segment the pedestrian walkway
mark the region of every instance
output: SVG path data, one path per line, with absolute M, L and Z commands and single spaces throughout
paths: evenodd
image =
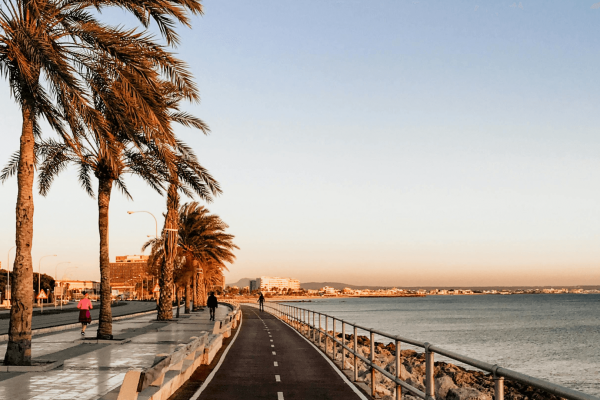
M 116 389 L 120 386 L 127 371 L 133 368 L 146 368 L 153 365 L 156 355 L 162 353 L 171 353 L 178 345 L 189 343 L 192 336 L 197 336 L 202 330 L 212 332 L 214 325 L 209 319 L 208 310 L 202 312 L 192 313 L 172 322 L 155 322 L 155 313 L 113 322 L 113 334 L 116 339 L 124 339 L 125 343 L 83 343 L 79 329 L 70 330 L 32 337 L 32 357 L 34 361 L 63 361 L 63 366 L 47 372 L 10 373 L 0 372 L 0 399 L 23 400 L 40 400 L 53 399 L 64 400 L 73 399 L 86 400 L 97 399 Z M 226 306 L 217 308 L 217 320 L 223 317 L 231 310 Z M 6 348 L 6 341 L 0 344 L 0 354 L 4 355 Z M 95 336 L 95 329 L 87 335 Z
M 289 327 L 270 314 L 248 306 L 242 306 L 243 320 L 239 333 L 220 367 L 211 380 L 200 394 L 199 399 L 222 400 L 246 400 L 261 399 L 270 400 L 341 399 L 348 400 L 364 398 L 359 396 L 351 386 L 344 381 L 336 369 L 311 344 Z M 174 394 L 170 400 L 184 400 L 183 394 L 186 390 Z M 191 398 L 186 394 L 185 400 Z

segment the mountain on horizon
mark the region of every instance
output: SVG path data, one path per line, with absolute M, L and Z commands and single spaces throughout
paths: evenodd
M 241 289 L 246 286 L 249 286 L 252 279 L 248 278 L 242 278 L 236 282 L 230 283 L 226 283 L 226 286 L 236 286 Z
M 472 286 L 466 285 L 464 286 L 458 285 L 452 286 L 430 286 L 408 287 L 397 286 L 395 287 L 406 289 L 423 289 L 427 290 L 436 289 L 460 289 L 483 290 L 493 289 L 500 290 L 528 289 L 533 288 L 549 288 L 552 286 Z M 337 290 L 340 290 L 347 287 L 354 290 L 367 289 L 371 290 L 386 289 L 392 288 L 394 286 L 370 286 L 354 285 L 338 282 L 306 282 L 300 284 L 300 287 L 306 290 L 315 290 L 327 286 L 332 287 Z M 230 283 L 226 283 L 226 286 L 236 286 L 241 289 L 242 288 L 249 285 L 251 278 L 242 278 L 236 282 Z M 567 288 L 600 289 L 599 285 L 579 285 L 577 286 L 560 286 Z

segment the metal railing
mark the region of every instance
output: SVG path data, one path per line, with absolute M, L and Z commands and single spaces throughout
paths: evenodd
M 504 378 L 531 386 L 565 399 L 574 400 L 600 400 L 600 398 L 505 368 L 465 356 L 439 347 L 429 343 L 390 334 L 366 327 L 325 314 L 281 303 L 269 304 L 265 303 L 265 309 L 292 327 L 320 348 L 324 339 L 324 353 L 335 361 L 336 347 L 341 346 L 341 370 L 345 365 L 347 356 L 352 358 L 354 370 L 353 380 L 359 383 L 358 362 L 364 363 L 371 374 L 371 397 L 376 398 L 376 391 L 375 378 L 377 373 L 392 381 L 396 386 L 396 399 L 400 400 L 403 388 L 417 397 L 427 400 L 435 400 L 434 363 L 434 355 L 438 354 L 490 373 L 494 381 L 494 400 L 504 400 Z M 402 359 L 401 352 L 401 342 L 424 349 L 426 368 L 425 366 L 424 392 L 402 380 L 400 375 Z M 395 341 L 395 375 L 374 363 L 375 355 L 375 334 Z M 358 352 L 358 330 L 369 332 L 370 350 L 368 359 Z M 352 328 L 353 348 L 346 345 L 346 327 Z M 341 331 L 336 332 L 336 322 L 341 323 Z M 331 356 L 328 351 L 329 341 L 332 345 Z M 342 341 L 338 340 L 337 333 L 341 333 Z M 331 320 L 331 335 L 329 331 L 329 324 Z

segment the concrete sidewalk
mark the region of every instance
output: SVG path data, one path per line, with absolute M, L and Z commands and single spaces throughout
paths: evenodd
M 221 400 L 244 399 L 286 400 L 303 399 L 339 399 L 349 400 L 362 398 L 342 378 L 335 368 L 311 344 L 282 322 L 270 314 L 247 306 L 242 306 L 243 323 L 236 339 L 219 369 L 200 395 L 199 399 Z M 174 394 L 169 400 L 188 400 L 190 391 L 188 387 Z M 195 382 L 198 387 L 203 382 Z
M 190 342 L 190 337 L 198 335 L 202 331 L 212 332 L 215 323 L 209 320 L 208 309 L 202 312 L 192 313 L 172 322 L 157 322 L 155 314 L 144 315 L 139 317 L 113 322 L 113 334 L 116 339 L 125 339 L 123 343 L 83 343 L 80 329 L 76 329 L 33 337 L 32 354 L 34 361 L 63 361 L 63 366 L 47 372 L 29 372 L 25 373 L 5 372 L 0 373 L 0 399 L 22 400 L 63 399 L 98 399 L 120 386 L 127 371 L 133 368 L 146 368 L 152 366 L 157 354 L 170 353 L 180 344 Z M 217 308 L 217 321 L 231 310 L 225 306 Z M 95 337 L 95 329 L 92 325 L 87 336 Z M 7 345 L 0 342 L 0 351 L 3 355 Z

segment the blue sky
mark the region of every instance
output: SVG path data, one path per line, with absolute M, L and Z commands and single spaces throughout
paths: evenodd
M 264 275 L 289 276 L 305 281 L 333 280 L 356 284 L 425 285 L 559 285 L 600 284 L 600 164 L 599 105 L 600 9 L 593 1 L 568 2 L 292 1 L 207 1 L 203 18 L 194 18 L 193 30 L 180 30 L 183 40 L 176 52 L 190 64 L 202 94 L 202 104 L 187 107 L 209 124 L 213 132 L 207 138 L 181 128 L 181 137 L 195 147 L 202 161 L 222 184 L 224 194 L 208 207 L 228 222 L 241 248 L 227 280 Z M 71 277 L 98 278 L 96 204 L 80 190 L 71 172 L 58 179 L 48 198 L 36 197 L 34 264 L 44 254 L 57 254 L 56 261 L 43 259 L 49 273 L 57 261 L 72 261 Z M 115 193 L 111 204 L 110 255 L 139 254 L 141 243 L 155 231 L 152 217 L 142 214 L 126 215 L 128 209 L 153 211 L 160 220 L 165 201 L 134 178 L 129 181 L 134 203 Z M 20 116 L 4 81 L 0 85 L 3 132 L 0 159 L 3 163 L 18 144 Z M 14 240 L 15 179 L 0 187 L 0 259 L 5 266 L 7 252 Z M 119 12 L 106 13 L 107 22 L 130 22 Z

